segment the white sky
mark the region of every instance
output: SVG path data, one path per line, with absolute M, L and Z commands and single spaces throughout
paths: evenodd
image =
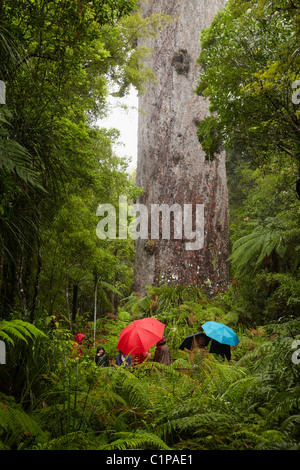
M 108 117 L 99 121 L 98 122 L 99 127 L 114 128 L 118 129 L 121 132 L 119 142 L 123 144 L 114 146 L 114 150 L 117 155 L 121 157 L 127 157 L 131 159 L 128 166 L 128 172 L 130 172 L 136 168 L 137 156 L 137 136 L 138 114 L 138 99 L 136 90 L 132 89 L 129 95 L 122 99 L 118 98 L 110 97 L 109 102 L 112 107 Z M 128 107 L 124 110 L 123 106 Z

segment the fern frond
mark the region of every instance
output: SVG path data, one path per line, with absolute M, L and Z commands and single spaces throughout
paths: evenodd
M 107 289 L 116 294 L 120 296 L 122 296 L 122 295 L 118 289 L 116 287 L 109 283 L 104 281 L 100 281 L 100 286 Z
M 43 450 L 81 450 L 92 449 L 96 450 L 98 445 L 97 440 L 94 434 L 90 432 L 88 433 L 81 431 L 74 431 L 76 432 L 71 432 L 64 435 L 58 438 L 52 439 L 44 445 Z
M 290 394 L 283 393 L 280 401 L 277 396 L 278 403 L 270 413 L 269 416 L 270 423 L 278 420 L 287 416 L 290 416 L 297 412 L 300 408 L 300 399 L 299 395 L 297 396 L 294 394 L 288 395 Z
M 39 176 L 32 168 L 31 161 L 31 157 L 27 150 L 17 142 L 9 139 L 7 130 L 2 127 L 2 123 L 7 125 L 9 120 L 12 116 L 9 110 L 5 107 L 0 110 L 0 169 L 10 172 L 14 172 L 23 180 L 44 191 L 45 191 L 41 184 Z
M 229 386 L 225 393 L 222 395 L 221 399 L 228 399 L 233 402 L 241 402 L 243 398 L 249 391 L 250 387 L 257 384 L 260 380 L 259 378 L 251 376 L 249 376 L 238 380 L 231 384 Z
M 178 368 L 187 369 L 192 369 L 192 365 L 190 362 L 183 358 L 178 358 L 171 364 L 170 368 L 174 369 Z
M 153 450 L 151 449 L 160 450 L 170 450 L 169 446 L 162 440 L 156 435 L 151 433 L 140 431 L 135 432 L 122 432 L 114 434 L 117 439 L 101 448 L 101 449 L 106 450 L 126 450 L 130 449 L 141 450 Z
M 286 238 L 289 236 L 286 228 L 280 219 L 272 218 L 267 218 L 264 224 L 256 227 L 250 234 L 246 235 L 235 241 L 232 248 L 232 253 L 228 259 L 234 263 L 239 271 L 243 270 L 251 261 L 255 261 L 255 265 L 257 266 L 262 262 L 264 258 L 270 255 L 274 250 L 281 258 L 285 254 L 287 247 Z
M 284 420 L 280 427 L 280 428 L 282 431 L 291 435 L 293 435 L 295 431 L 298 432 L 300 425 L 300 414 L 296 414 L 296 415 L 289 416 L 288 418 Z
M 246 429 L 243 429 L 233 432 L 233 437 L 236 439 L 240 439 L 247 442 L 248 446 L 251 442 L 252 445 L 256 445 L 258 443 L 262 441 L 264 441 L 259 434 L 251 430 Z
M 203 412 L 174 419 L 170 419 L 165 423 L 157 427 L 156 431 L 159 436 L 164 437 L 175 432 L 177 433 L 181 433 L 185 431 L 194 432 L 200 428 L 206 428 L 207 426 L 211 427 L 226 426 L 226 427 L 230 426 L 233 421 L 233 416 L 225 413 L 211 412 Z
M 1 331 L 0 329 L 0 339 L 2 339 L 5 343 L 9 343 L 13 345 L 14 345 L 14 342 L 10 336 L 4 331 Z
M 15 319 L 17 320 L 8 321 L 4 320 L 0 322 L 0 337 L 5 340 L 14 345 L 14 339 L 20 340 L 26 343 L 28 339 L 44 339 L 48 337 L 40 330 L 33 325 L 27 322 L 21 320 Z
M 125 398 L 132 406 L 145 408 L 147 409 L 151 406 L 151 402 L 147 390 L 141 381 L 137 380 L 138 379 L 134 380 L 127 378 L 123 383 L 122 389 L 121 393 Z
M 0 404 L 0 438 L 4 444 L 10 448 L 23 439 L 30 435 L 35 436 L 41 436 L 44 434 L 37 422 L 15 404 L 12 405 L 8 403 L 7 405 Z

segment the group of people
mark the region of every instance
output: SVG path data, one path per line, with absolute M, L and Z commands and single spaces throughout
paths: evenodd
M 141 363 L 151 356 L 151 353 L 148 351 L 142 353 L 129 355 L 124 354 L 122 351 L 119 351 L 116 357 L 115 362 L 116 365 L 125 367 L 129 366 L 133 366 Z M 157 362 L 162 364 L 169 365 L 171 364 L 171 359 L 170 350 L 166 342 L 165 336 L 163 336 L 161 340 L 156 344 L 155 354 L 154 355 L 153 362 Z M 110 364 L 109 358 L 103 346 L 98 346 L 96 351 L 95 362 L 97 366 L 102 367 L 108 367 Z M 76 343 L 73 346 L 74 353 L 74 357 L 77 357 L 77 354 L 82 357 L 82 347 L 85 335 L 80 333 L 75 336 Z
M 220 356 L 224 359 L 230 360 L 231 358 L 230 346 L 218 342 L 207 337 L 203 332 L 199 334 L 195 335 L 190 349 L 184 349 L 188 352 L 190 352 L 194 349 L 208 351 L 208 345 L 210 345 L 209 352 Z M 151 354 L 149 351 L 136 354 L 127 355 L 120 351 L 119 351 L 115 359 L 115 364 L 119 366 L 134 366 L 139 364 L 150 358 Z M 155 362 L 167 365 L 171 365 L 171 358 L 169 346 L 166 343 L 166 338 L 164 335 L 161 340 L 157 343 L 153 360 Z M 108 367 L 110 363 L 108 356 L 103 346 L 98 346 L 96 351 L 95 362 L 98 367 Z M 75 351 L 76 355 L 82 356 L 82 346 L 85 335 L 81 333 L 78 333 L 75 338 L 76 342 L 73 347 Z
M 231 358 L 231 350 L 229 345 L 222 344 L 215 340 L 210 338 L 203 333 L 200 333 L 196 335 L 195 334 L 192 344 L 191 350 L 197 349 L 204 350 L 210 353 L 215 354 L 219 356 L 223 359 L 227 358 L 228 362 Z M 209 350 L 207 349 L 209 345 Z
M 140 353 L 128 355 L 125 354 L 121 351 L 119 351 L 116 357 L 115 362 L 116 366 L 134 366 L 140 364 L 151 357 L 151 353 L 147 351 Z M 153 360 L 155 362 L 167 365 L 171 365 L 171 359 L 170 350 L 166 342 L 166 338 L 163 336 L 161 340 L 157 343 Z M 105 367 L 109 366 L 109 360 L 107 355 L 103 346 L 98 346 L 95 359 L 96 364 L 101 367 Z

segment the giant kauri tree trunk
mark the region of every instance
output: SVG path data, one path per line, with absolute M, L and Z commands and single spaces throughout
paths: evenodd
M 225 4 L 224 0 L 151 0 L 142 4 L 143 14 L 162 13 L 172 16 L 173 20 L 156 38 L 148 39 L 145 45 L 154 49 L 148 64 L 156 74 L 156 82 L 151 84 L 139 100 L 137 184 L 145 191 L 137 201 L 148 208 L 149 220 L 149 230 L 147 239 L 138 238 L 135 243 L 136 250 L 134 292 L 145 293 L 145 286 L 169 285 L 207 286 L 211 293 L 224 290 L 230 281 L 227 260 L 229 251 L 228 230 L 228 201 L 224 152 L 216 157 L 214 161 L 207 161 L 197 137 L 197 123 L 208 115 L 209 102 L 195 93 L 201 71 L 200 66 L 196 63 L 200 52 L 200 38 L 201 30 L 209 26 L 214 16 Z M 160 229 L 160 239 L 154 238 L 151 232 L 151 216 L 154 204 L 166 204 L 170 209 L 173 204 L 178 204 L 183 210 L 184 204 L 192 204 L 194 213 L 193 220 L 193 229 L 197 228 L 196 206 L 204 208 L 204 220 L 202 224 L 202 235 L 199 230 L 198 245 L 194 243 L 194 249 L 187 249 L 187 243 L 192 239 L 183 230 L 182 237 L 174 238 L 174 229 L 171 230 L 171 239 L 164 239 Z

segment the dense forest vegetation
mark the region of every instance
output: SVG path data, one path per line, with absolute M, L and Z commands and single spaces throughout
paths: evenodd
M 198 93 L 210 99 L 211 117 L 200 122 L 197 135 L 209 160 L 225 145 L 230 205 L 231 283 L 227 291 L 209 298 L 201 288 L 150 286 L 144 298 L 132 293 L 134 249 L 133 240 L 98 240 L 96 208 L 101 201 L 117 205 L 119 194 L 132 200 L 140 193 L 125 163 L 112 149 L 119 136 L 117 130 L 101 128 L 101 119 L 107 114 L 107 98 L 112 88 L 123 97 L 132 85 L 141 93 L 154 74 L 143 64 L 149 50 L 138 46 L 138 38 L 157 33 L 171 18 L 156 15 L 143 20 L 134 0 L 52 0 L 0 0 L 0 80 L 6 84 L 6 104 L 0 104 L 0 240 L 0 339 L 6 346 L 6 361 L 0 365 L 0 449 L 23 450 L 99 449 L 288 450 L 300 448 L 300 266 L 300 203 L 299 199 L 300 135 L 300 0 L 231 0 L 202 34 Z M 166 325 L 164 333 L 171 351 L 172 363 L 170 367 L 148 361 L 131 370 L 114 365 L 118 335 L 132 320 L 152 315 Z M 240 339 L 228 363 L 211 354 L 190 354 L 178 348 L 185 336 L 198 331 L 207 320 L 218 320 L 232 327 Z M 103 345 L 112 363 L 110 367 L 98 368 L 94 361 L 96 346 Z M 73 357 L 74 336 L 79 331 L 86 335 L 82 358 Z

